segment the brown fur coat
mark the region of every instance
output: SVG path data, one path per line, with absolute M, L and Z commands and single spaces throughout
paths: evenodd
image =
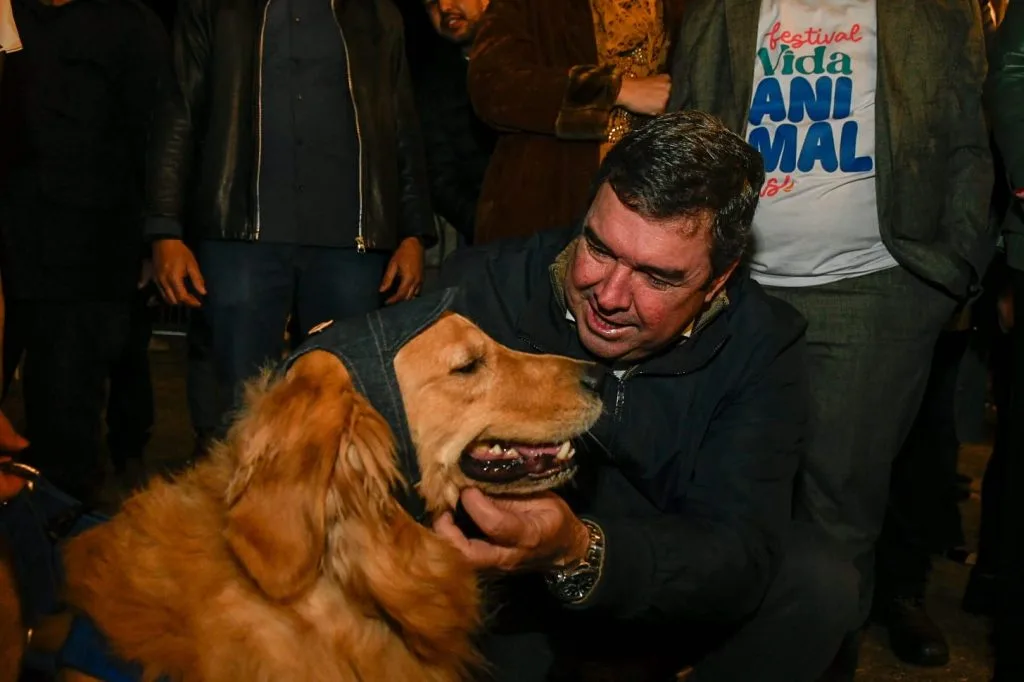
M 610 113 L 618 94 L 619 81 L 611 66 L 599 66 L 590 0 L 492 0 L 481 22 L 470 60 L 468 89 L 476 112 L 485 122 L 502 132 L 485 177 L 477 209 L 475 240 L 478 245 L 506 237 L 531 235 L 539 230 L 564 227 L 583 216 L 589 195 L 590 184 L 598 166 L 600 142 L 604 140 Z M 663 0 L 668 39 L 673 42 L 682 12 L 683 0 Z

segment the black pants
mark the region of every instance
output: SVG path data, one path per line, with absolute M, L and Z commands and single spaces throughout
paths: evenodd
M 995 679 L 999 682 L 1024 679 L 1024 648 L 1020 645 L 1024 638 L 1024 272 L 1010 268 L 1010 280 L 1014 295 L 1014 309 L 1015 323 L 1011 336 L 1011 365 L 1010 408 L 1008 412 L 1000 415 L 1000 421 L 1006 425 L 1006 447 L 999 454 L 1001 461 L 995 462 L 1001 469 L 1001 482 L 986 475 L 986 487 L 1000 486 L 998 515 L 999 523 L 995 532 L 998 539 L 997 570 L 999 592 L 995 622 Z
M 909 434 L 893 464 L 889 500 L 886 517 L 876 550 L 876 601 L 878 607 L 884 608 L 888 600 L 899 597 L 924 597 L 932 556 L 963 543 L 963 537 L 957 498 L 957 465 L 959 442 L 956 431 L 955 407 L 958 371 L 967 346 L 969 332 L 943 332 L 936 344 L 929 376 L 922 403 Z
M 148 351 L 153 328 L 152 311 L 147 304 L 151 292 L 148 288 L 139 292 L 132 306 L 129 330 L 120 354 L 111 370 L 107 408 L 107 441 L 110 455 L 116 470 L 122 471 L 129 459 L 141 459 L 144 449 L 150 438 L 155 418 L 154 398 Z
M 605 627 L 590 619 L 596 616 L 581 614 L 578 623 L 589 630 L 565 626 L 558 609 L 548 615 L 550 601 L 508 606 L 533 613 L 535 622 L 544 626 L 507 628 L 484 639 L 481 648 L 492 669 L 480 679 L 498 682 L 588 682 L 593 679 L 638 682 L 670 682 L 687 664 L 695 667 L 691 682 L 813 682 L 827 668 L 846 633 L 858 624 L 858 572 L 818 530 L 800 522 L 791 529 L 780 568 L 760 608 L 747 622 L 726 627 L 710 623 L 674 627 L 664 622 L 647 627 L 634 623 L 612 623 Z
M 37 467 L 60 488 L 86 502 L 92 502 L 104 478 L 100 458 L 102 420 L 107 380 L 125 348 L 131 330 L 132 302 L 81 301 L 65 302 L 9 300 L 7 326 L 24 349 L 24 400 L 26 416 L 26 436 L 31 444 L 23 457 L 26 462 Z

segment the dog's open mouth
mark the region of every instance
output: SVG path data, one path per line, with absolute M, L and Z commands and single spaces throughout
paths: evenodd
M 575 451 L 569 441 L 558 444 L 532 444 L 508 442 L 477 442 L 465 450 L 460 460 L 460 468 L 467 477 L 480 482 L 489 483 L 508 483 L 523 479 L 544 479 L 571 470 L 575 465 L 573 458 Z

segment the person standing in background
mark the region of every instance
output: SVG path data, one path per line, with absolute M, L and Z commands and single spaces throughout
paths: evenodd
M 157 283 L 167 303 L 200 307 L 210 331 L 215 366 L 233 407 L 240 404 L 243 384 L 281 353 L 286 321 L 293 310 L 303 331 L 320 322 L 368 312 L 416 296 L 422 283 L 424 249 L 436 239 L 418 120 L 407 65 L 401 16 L 389 0 L 271 0 L 225 13 L 207 0 L 186 0 L 180 4 L 174 34 L 175 77 L 158 115 L 151 152 L 146 235 L 151 242 Z
M 977 0 L 907 0 L 896 3 L 870 0 L 692 0 L 674 52 L 670 109 L 691 108 L 713 112 L 763 154 L 767 177 L 752 227 L 758 244 L 751 260 L 752 276 L 773 295 L 793 305 L 807 319 L 812 405 L 808 452 L 798 478 L 794 514 L 817 524 L 840 544 L 861 573 L 861 623 L 867 619 L 871 606 L 875 544 L 885 517 L 892 464 L 918 413 L 936 340 L 958 303 L 976 294 L 995 245 L 988 218 L 993 168 L 982 104 L 985 49 Z M 859 637 L 852 632 L 836 663 L 837 680 L 854 676 Z
M 666 65 L 670 44 L 681 19 L 683 0 L 595 0 L 586 3 L 569 0 L 493 0 L 484 15 L 470 55 L 468 84 L 470 97 L 480 118 L 500 132 L 497 145 L 486 173 L 476 214 L 475 241 L 481 244 L 512 236 L 526 236 L 538 230 L 565 227 L 582 218 L 589 198 L 590 183 L 605 152 L 629 130 L 665 109 L 671 87 Z
M 30 48 L 7 57 L 0 94 L 0 128 L 5 134 L 0 150 L 0 225 L 8 340 L 25 349 L 24 392 L 27 437 L 31 444 L 22 458 L 87 506 L 95 503 L 104 478 L 100 457 L 100 435 L 106 383 L 128 340 L 131 314 L 141 269 L 144 163 L 151 116 L 169 57 L 166 33 L 153 13 L 136 0 L 111 0 L 107 2 L 13 0 L 14 15 L 23 42 Z
M 436 213 L 453 227 L 463 245 L 472 243 L 478 201 L 486 169 L 494 148 L 496 133 L 479 119 L 471 105 L 467 89 L 467 75 L 470 49 L 482 16 L 488 5 L 488 0 L 426 0 L 424 6 L 433 29 L 443 41 L 435 41 L 429 59 L 416 84 L 420 114 L 428 162 L 431 196 Z

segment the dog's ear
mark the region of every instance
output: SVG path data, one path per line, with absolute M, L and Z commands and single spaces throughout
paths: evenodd
M 260 588 L 272 599 L 286 600 L 301 594 L 315 582 L 325 546 L 326 500 L 334 466 L 358 400 L 347 371 L 335 357 L 323 351 L 314 351 L 299 359 L 284 377 L 265 390 L 255 389 L 245 415 L 229 433 L 228 446 L 236 452 L 236 470 L 227 490 L 228 513 L 225 535 L 228 545 Z

